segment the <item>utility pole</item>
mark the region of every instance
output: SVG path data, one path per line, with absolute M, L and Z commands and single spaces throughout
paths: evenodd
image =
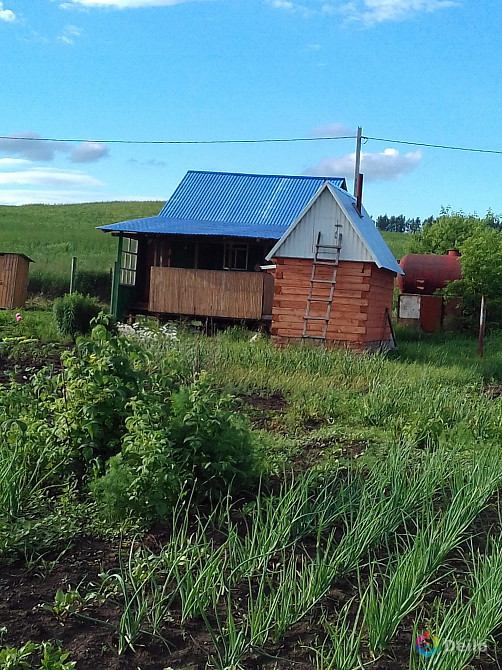
M 358 188 L 358 184 L 360 169 L 361 147 L 362 128 L 358 126 L 357 133 L 356 145 L 355 162 L 354 185 L 354 197 L 357 197 Z

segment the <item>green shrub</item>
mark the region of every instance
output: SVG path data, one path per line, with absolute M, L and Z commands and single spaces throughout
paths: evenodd
M 185 491 L 194 488 L 198 499 L 216 497 L 232 488 L 237 488 L 249 482 L 257 471 L 252 434 L 245 420 L 233 411 L 232 396 L 221 395 L 213 390 L 206 375 L 202 373 L 190 386 L 179 388 L 169 399 L 154 392 L 132 400 L 130 404 L 132 411 L 126 420 L 127 431 L 124 436 L 121 453 L 108 460 L 106 474 L 94 482 L 91 487 L 95 498 L 112 518 L 121 518 L 132 512 L 145 518 L 163 520 Z
M 78 337 L 74 350 L 62 353 L 63 372 L 60 382 L 63 392 L 55 402 L 54 422 L 57 437 L 71 446 L 72 456 L 82 464 L 96 458 L 103 461 L 119 451 L 122 437 L 125 430 L 125 420 L 129 412 L 127 402 L 140 392 L 148 379 L 145 370 L 146 358 L 138 344 L 124 338 L 117 338 L 101 323 L 93 328 L 89 338 Z
M 28 293 L 31 296 L 38 294 L 42 295 L 48 299 L 53 299 L 64 296 L 67 292 L 69 287 L 69 277 L 46 271 L 38 271 L 34 270 L 29 276 Z M 108 302 L 110 298 L 111 282 L 110 273 L 105 271 L 81 270 L 77 269 L 76 280 L 75 286 L 77 291 L 83 294 L 92 296 L 103 302 Z
M 79 293 L 72 293 L 56 299 L 53 306 L 53 313 L 58 328 L 62 335 L 66 335 L 74 337 L 78 334 L 85 334 L 89 332 L 91 328 L 90 324 L 92 319 L 96 317 L 100 313 L 100 308 L 96 301 L 89 296 L 85 296 Z

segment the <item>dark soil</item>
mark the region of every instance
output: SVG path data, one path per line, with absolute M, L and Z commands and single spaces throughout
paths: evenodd
M 96 618 L 111 625 L 91 621 L 75 614 L 57 616 L 43 605 L 53 605 L 56 590 L 78 589 L 82 595 L 89 590 L 89 585 L 99 583 L 99 572 L 117 569 L 119 546 L 97 540 L 80 539 L 54 566 L 47 560 L 29 570 L 22 563 L 0 568 L 0 627 L 6 627 L 3 644 L 17 648 L 29 640 L 36 642 L 58 640 L 77 663 L 77 670 L 164 670 L 168 668 L 175 670 L 204 670 L 209 657 L 214 653 L 214 647 L 201 616 L 181 625 L 179 604 L 175 603 L 163 631 L 165 644 L 144 634 L 133 647 L 118 655 L 118 639 L 114 629 L 121 614 L 120 606 L 110 598 L 101 604 L 89 603 L 80 610 L 80 615 Z M 320 646 L 325 636 L 318 620 L 324 615 L 328 621 L 336 622 L 335 612 L 357 593 L 356 581 L 342 580 L 334 584 L 320 605 L 290 629 L 280 642 L 249 654 L 243 659 L 242 668 L 248 670 L 263 668 L 270 670 L 313 670 L 313 666 L 308 646 Z M 405 670 L 409 667 L 410 635 L 413 625 L 413 615 L 402 622 L 387 653 L 376 661 L 372 659 L 363 642 L 362 661 L 374 670 Z M 424 604 L 438 597 L 447 602 L 455 594 L 446 576 L 430 592 Z M 154 552 L 166 538 L 166 529 L 144 537 L 142 544 Z M 484 655 L 469 666 L 478 670 L 498 668 L 497 662 Z M 236 604 L 236 618 L 238 622 L 239 604 L 245 598 L 247 585 L 233 589 L 232 599 Z M 315 543 L 307 541 L 301 551 L 315 552 Z M 364 568 L 361 577 L 365 579 Z
M 9 383 L 12 378 L 19 383 L 24 383 L 35 373 L 48 366 L 52 368 L 55 374 L 62 369 L 60 351 L 57 349 L 48 354 L 43 354 L 39 356 L 27 356 L 23 355 L 17 356 L 0 355 L 0 384 Z
M 281 418 L 285 409 L 290 405 L 279 390 L 272 393 L 261 393 L 255 392 L 251 394 L 240 394 L 236 397 L 241 401 L 241 409 L 249 418 L 252 424 L 253 428 L 272 431 L 281 429 Z

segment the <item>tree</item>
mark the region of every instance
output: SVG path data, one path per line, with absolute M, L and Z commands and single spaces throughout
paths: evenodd
M 500 230 L 485 226 L 464 241 L 460 248 L 461 256 L 462 280 L 466 288 L 477 296 L 485 295 L 490 298 L 495 298 L 502 295 L 502 234 Z
M 486 227 L 484 222 L 474 215 L 468 216 L 458 213 L 444 213 L 430 222 L 424 222 L 422 229 L 414 234 L 411 244 L 410 249 L 412 253 L 444 254 L 450 249 L 459 249 L 466 239 L 474 235 L 479 231 Z
M 383 231 L 387 231 L 389 228 L 388 229 L 389 223 L 389 218 L 386 213 L 385 215 L 380 215 L 376 220 L 376 225 L 379 230 Z

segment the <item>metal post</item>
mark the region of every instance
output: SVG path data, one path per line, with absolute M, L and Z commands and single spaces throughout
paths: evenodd
M 481 358 L 483 355 L 483 350 L 484 340 L 486 321 L 486 300 L 484 294 L 481 298 L 480 316 L 479 325 L 478 348 L 478 354 Z
M 75 292 L 76 280 L 76 273 L 77 257 L 72 257 L 71 261 L 70 282 L 69 292 L 71 293 Z
M 358 127 L 357 132 L 356 146 L 355 161 L 354 186 L 354 197 L 357 197 L 358 182 L 358 178 L 360 170 L 361 146 L 362 127 Z
M 118 241 L 117 260 L 114 262 L 112 280 L 110 306 L 110 312 L 114 318 L 118 318 L 118 311 L 119 287 L 120 281 L 121 261 L 123 242 L 123 236 L 120 234 Z

